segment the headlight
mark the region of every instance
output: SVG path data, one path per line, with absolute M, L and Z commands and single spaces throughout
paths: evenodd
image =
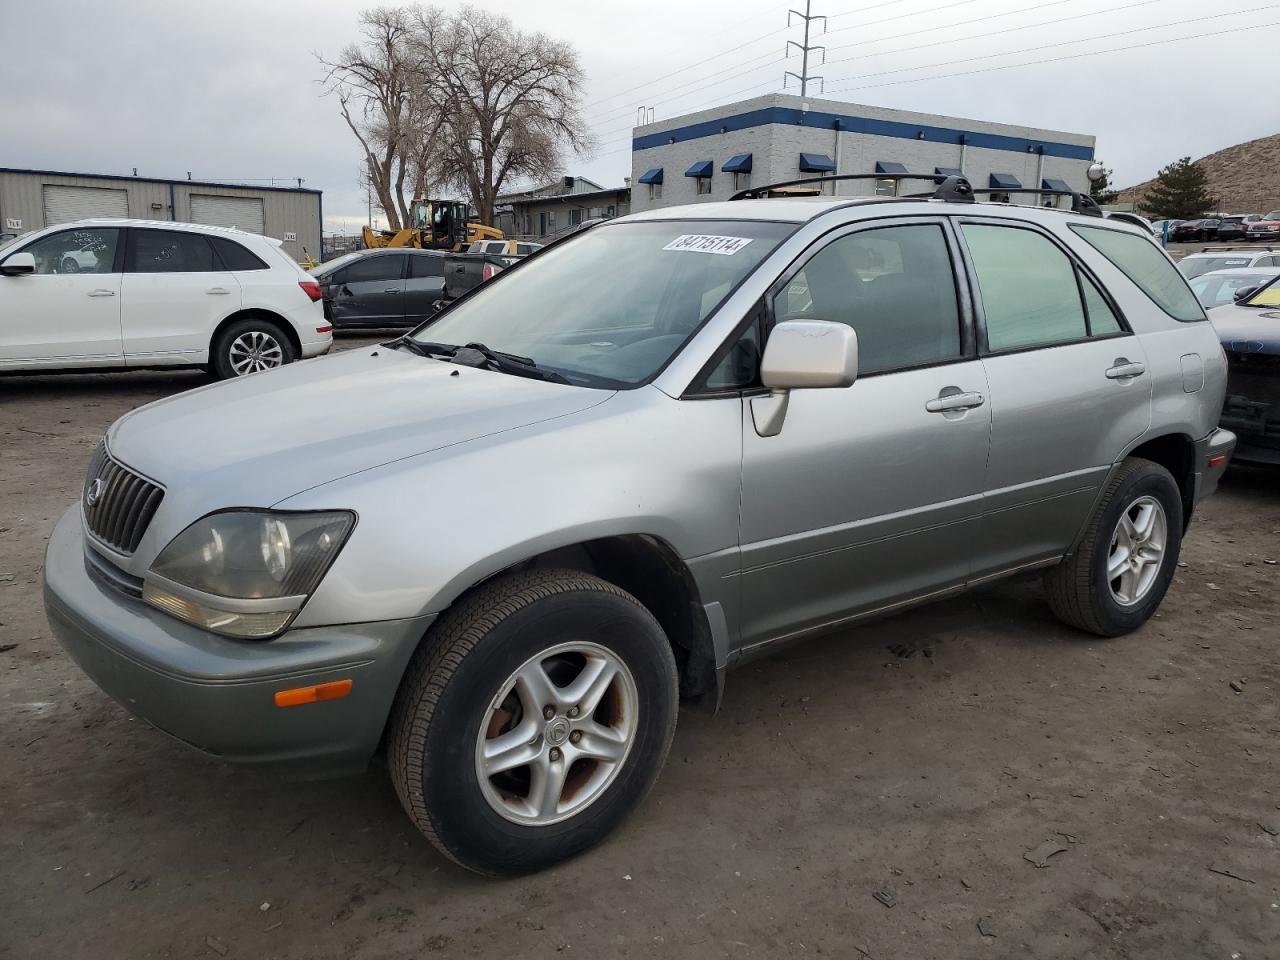
M 143 600 L 184 621 L 227 636 L 261 639 L 277 634 L 289 624 L 329 568 L 356 520 L 349 512 L 288 513 L 235 511 L 211 514 L 190 525 L 163 549 L 144 578 Z

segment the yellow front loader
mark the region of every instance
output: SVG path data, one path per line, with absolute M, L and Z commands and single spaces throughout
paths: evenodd
M 468 203 L 456 201 L 414 199 L 411 209 L 413 225 L 396 231 L 375 231 L 366 226 L 361 229 L 365 248 L 406 247 L 462 251 L 473 241 L 488 239 L 504 239 L 504 233 L 496 228 L 471 221 Z

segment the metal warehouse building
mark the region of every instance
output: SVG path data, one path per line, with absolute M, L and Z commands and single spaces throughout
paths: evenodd
M 659 206 L 726 199 L 736 190 L 767 183 L 836 174 L 913 173 L 962 173 L 977 187 L 1073 189 L 1084 193 L 1089 187 L 1086 171 L 1094 157 L 1094 136 L 894 110 L 837 101 L 773 94 L 634 128 L 632 151 L 632 210 L 639 211 Z M 922 192 L 930 187 L 925 181 L 907 181 L 897 189 L 892 181 L 834 182 L 822 192 L 853 196 Z M 1034 203 L 1037 197 L 1013 194 L 1013 202 Z
M 300 262 L 308 254 L 321 259 L 322 192 L 298 187 L 261 187 L 192 181 L 0 168 L 0 233 L 20 233 L 83 218 L 99 217 L 178 221 L 232 227 L 282 240 L 284 249 Z

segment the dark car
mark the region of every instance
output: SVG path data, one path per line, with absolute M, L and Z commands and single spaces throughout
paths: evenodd
M 444 289 L 444 253 L 440 251 L 404 248 L 357 251 L 323 264 L 310 271 L 321 284 L 325 316 L 336 328 L 415 326 L 435 314 Z
M 1228 382 L 1220 424 L 1238 435 L 1235 460 L 1280 466 L 1280 277 L 1262 286 L 1241 301 L 1211 309 L 1208 314 L 1228 360 Z
M 1203 239 L 1203 235 L 1201 231 L 1201 226 L 1205 221 L 1196 219 L 1179 222 L 1171 231 L 1168 239 L 1172 242 L 1191 242 Z
M 1256 214 L 1226 217 L 1222 218 L 1216 236 L 1219 241 L 1232 241 L 1246 239 L 1249 225 L 1254 222 L 1261 220 L 1261 216 Z

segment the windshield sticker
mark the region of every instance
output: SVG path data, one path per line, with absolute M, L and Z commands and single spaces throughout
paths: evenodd
M 1248 265 L 1248 259 L 1227 259 L 1222 261 L 1225 265 L 1231 266 Z
M 661 249 L 666 250 L 723 255 L 734 255 L 751 242 L 751 238 L 711 235 L 682 235 L 677 237 Z

